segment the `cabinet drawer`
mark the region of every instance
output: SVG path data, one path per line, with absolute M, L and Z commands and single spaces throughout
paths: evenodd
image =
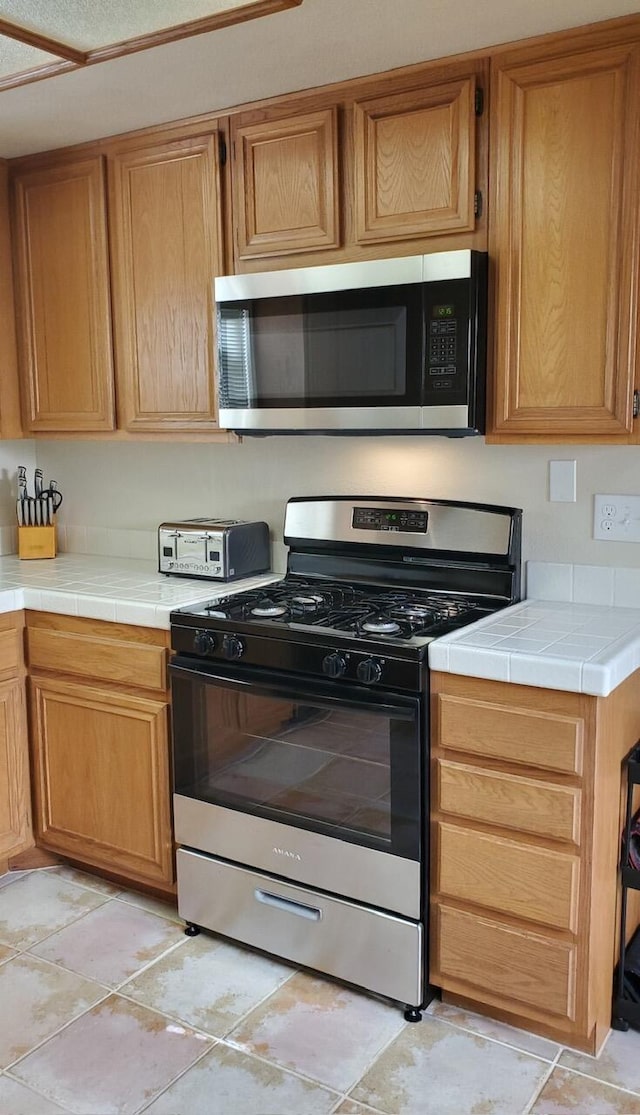
M 439 742 L 441 747 L 455 749 L 565 773 L 581 773 L 582 763 L 584 724 L 580 717 L 563 716 L 530 709 L 520 709 L 472 700 L 440 693 L 437 705 L 439 721 Z
M 468 913 L 442 906 L 436 906 L 433 921 L 434 956 L 430 976 L 432 982 L 446 990 L 460 991 L 460 984 L 479 989 L 484 996 L 507 999 L 510 1009 L 519 1004 L 571 1020 L 575 1019 L 576 981 L 576 945 L 548 939 Z
M 578 898 L 579 864 L 577 857 L 447 824 L 438 824 L 436 888 L 439 894 L 475 904 L 562 930 L 576 931 Z
M 22 661 L 22 648 L 21 644 L 22 632 L 15 629 L 0 631 L 0 675 L 13 676 L 17 674 L 20 668 Z
M 577 788 L 556 786 L 540 781 L 438 759 L 436 766 L 436 808 L 454 815 L 576 844 L 579 840 L 580 806 L 581 791 Z
M 128 686 L 165 691 L 167 686 L 166 661 L 166 651 L 163 647 L 104 638 L 76 632 L 55 630 L 36 627 L 27 630 L 28 663 L 31 669 L 50 669 L 62 674 L 122 683 Z

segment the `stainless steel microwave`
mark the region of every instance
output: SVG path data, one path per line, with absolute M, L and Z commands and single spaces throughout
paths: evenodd
M 221 277 L 215 279 L 220 425 L 244 435 L 305 434 L 429 433 L 451 436 L 473 435 L 484 432 L 485 392 L 487 255 L 481 252 L 462 250 L 338 265 Z

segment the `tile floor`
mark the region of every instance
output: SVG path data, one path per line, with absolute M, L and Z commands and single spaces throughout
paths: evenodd
M 407 1024 L 397 1008 L 206 935 L 187 939 L 174 909 L 69 868 L 0 876 L 0 1115 L 109 1115 L 148 1112 L 154 1115 L 368 1115 L 539 1115 L 640 1113 L 640 1032 L 612 1033 L 598 1060 L 577 1054 L 551 1042 L 443 1004 L 433 1003 L 420 1025 Z

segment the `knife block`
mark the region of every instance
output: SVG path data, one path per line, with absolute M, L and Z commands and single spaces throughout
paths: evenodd
M 47 526 L 18 526 L 18 555 L 20 559 L 37 559 L 56 558 L 56 529 L 54 524 Z

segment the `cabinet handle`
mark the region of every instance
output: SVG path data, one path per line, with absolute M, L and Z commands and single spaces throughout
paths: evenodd
M 287 899 L 267 891 L 256 889 L 253 894 L 258 902 L 312 921 L 320 921 L 322 918 L 322 911 L 318 908 L 312 907 L 299 902 Z

